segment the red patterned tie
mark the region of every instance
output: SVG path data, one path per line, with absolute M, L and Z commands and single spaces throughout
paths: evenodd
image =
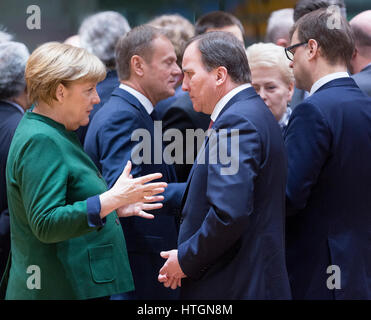
M 211 128 L 214 123 L 213 120 L 211 120 L 209 125 L 208 129 L 212 129 Z

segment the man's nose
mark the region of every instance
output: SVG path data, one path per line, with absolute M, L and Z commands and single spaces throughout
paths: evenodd
M 182 84 L 182 90 L 185 91 L 189 91 L 189 88 L 188 81 L 184 76 Z
M 182 73 L 181 69 L 180 68 L 177 63 L 174 63 L 174 67 L 172 71 L 172 74 L 176 76 L 180 76 Z

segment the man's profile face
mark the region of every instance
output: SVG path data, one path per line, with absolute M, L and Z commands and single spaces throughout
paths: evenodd
M 202 112 L 206 114 L 211 114 L 216 103 L 215 99 L 216 93 L 216 76 L 214 71 L 207 71 L 202 62 L 201 54 L 198 48 L 197 41 L 190 44 L 186 49 L 184 53 L 182 67 L 184 74 L 182 89 L 188 92 L 192 101 L 194 110 L 198 112 Z
M 144 88 L 144 91 L 148 92 L 148 96 L 152 98 L 152 103 L 154 104 L 161 100 L 174 95 L 175 91 L 175 87 L 182 72 L 176 62 L 177 58 L 172 43 L 165 36 L 160 36 L 153 40 L 152 47 L 152 56 L 149 62 L 145 62 L 144 66 L 145 70 L 142 84 Z
M 309 91 L 311 86 L 308 82 L 308 72 L 311 70 L 306 70 L 305 51 L 307 46 L 306 45 L 302 45 L 295 48 L 294 56 L 292 62 L 291 60 L 290 67 L 294 69 L 293 70 L 297 88 Z M 293 35 L 291 41 L 291 46 L 297 44 L 301 42 L 298 37 L 298 33 L 296 29 Z

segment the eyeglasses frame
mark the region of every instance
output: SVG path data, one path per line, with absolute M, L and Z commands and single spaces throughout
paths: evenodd
M 294 57 L 295 52 L 291 52 L 291 50 L 308 43 L 308 41 L 304 41 L 306 42 L 302 42 L 285 48 L 285 53 L 287 58 L 291 61 L 292 61 L 294 60 L 290 58 L 288 52 L 290 52 Z

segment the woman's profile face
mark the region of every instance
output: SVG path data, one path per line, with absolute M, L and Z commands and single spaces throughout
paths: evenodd
M 89 117 L 90 113 L 93 109 L 94 105 L 99 103 L 100 99 L 98 94 L 96 90 L 96 84 L 98 83 L 92 82 L 82 81 L 76 80 L 78 81 L 73 82 L 67 86 L 60 85 L 60 86 L 57 90 L 57 95 L 62 95 L 62 105 L 60 106 L 61 110 L 62 120 L 67 130 L 76 130 L 78 127 L 87 125 L 89 122 Z
M 291 101 L 294 89 L 294 83 L 287 84 L 284 80 L 280 70 L 276 67 L 251 67 L 252 84 L 257 93 L 259 94 L 271 111 L 278 122 L 281 119 L 287 108 L 287 104 Z

